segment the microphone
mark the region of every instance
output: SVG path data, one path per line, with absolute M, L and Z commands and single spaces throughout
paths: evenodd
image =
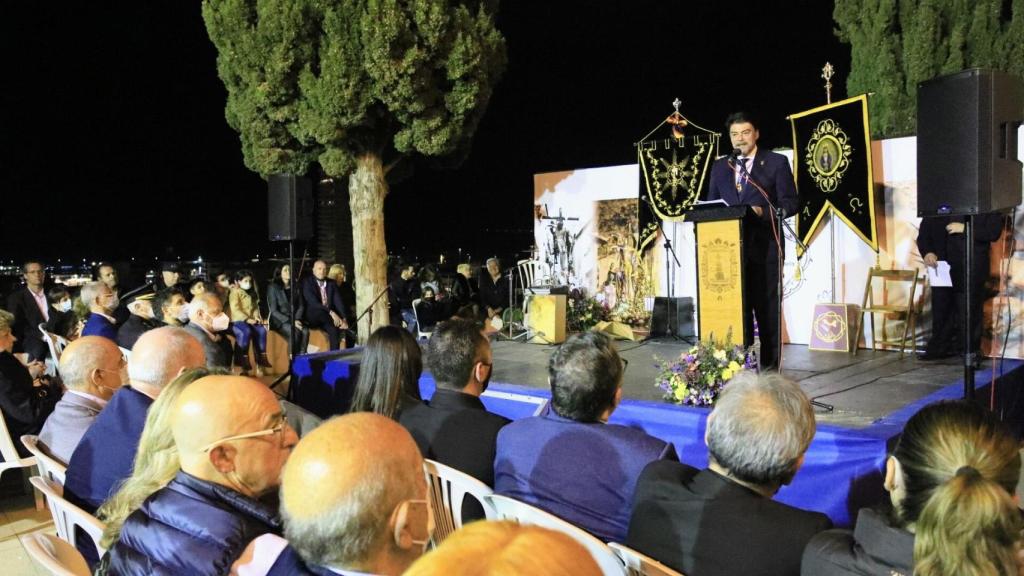
M 729 156 L 729 160 L 734 161 L 738 159 L 742 154 L 741 150 L 738 148 L 733 148 Z

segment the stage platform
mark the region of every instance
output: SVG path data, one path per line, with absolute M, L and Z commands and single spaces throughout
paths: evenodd
M 818 428 L 803 467 L 790 486 L 783 487 L 775 498 L 792 505 L 827 513 L 837 526 L 850 526 L 859 508 L 876 504 L 886 497 L 882 487 L 885 456 L 909 417 L 931 401 L 963 397 L 963 368 L 958 359 L 927 363 L 899 353 L 863 350 L 857 355 L 810 351 L 804 346 L 786 346 L 782 371 L 797 381 L 810 397 L 836 406 L 833 413 L 817 410 Z M 611 418 L 611 423 L 636 427 L 674 444 L 681 460 L 696 467 L 707 466 L 707 454 L 703 439 L 708 409 L 677 406 L 663 401 L 653 378 L 659 370 L 654 357 L 673 358 L 691 346 L 687 342 L 655 339 L 641 343 L 619 342 L 620 353 L 630 362 L 624 380 L 625 398 Z M 494 376 L 483 400 L 488 409 L 512 419 L 527 417 L 543 410 L 550 395 L 546 371 L 551 347 L 508 341 L 493 342 Z M 293 393 L 294 402 L 324 417 L 346 412 L 358 374 L 360 349 L 296 357 Z M 1024 378 L 1024 362 L 1008 359 L 996 368 L 995 411 L 1019 433 L 1024 403 L 1019 400 Z M 991 359 L 976 374 L 977 399 L 989 404 L 992 376 Z M 434 392 L 434 382 L 428 372 L 420 380 L 421 395 L 428 400 Z

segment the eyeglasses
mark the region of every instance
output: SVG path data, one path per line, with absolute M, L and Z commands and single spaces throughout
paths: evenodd
M 213 442 L 199 450 L 204 453 L 208 453 L 218 446 L 224 443 L 237 440 L 247 439 L 273 435 L 282 432 L 287 423 L 283 416 L 280 422 L 274 427 L 255 432 L 248 433 L 231 436 Z

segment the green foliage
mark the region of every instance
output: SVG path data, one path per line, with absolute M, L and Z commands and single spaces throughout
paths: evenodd
M 466 150 L 505 65 L 505 41 L 494 25 L 493 2 L 442 0 L 204 0 L 203 14 L 210 38 L 218 49 L 218 72 L 228 91 L 226 114 L 230 126 L 240 133 L 246 166 L 263 175 L 276 172 L 306 173 L 311 163 L 318 162 L 327 175 L 338 177 L 351 173 L 360 154 L 411 153 L 442 157 Z
M 837 26 L 836 35 L 851 46 L 851 69 L 847 79 L 847 94 L 875 93 L 869 101 L 873 136 L 892 137 L 913 134 L 916 130 L 916 93 L 918 82 L 971 67 L 996 68 L 1024 78 L 1024 0 L 1012 0 L 1006 13 L 1003 0 L 836 0 L 833 15 Z

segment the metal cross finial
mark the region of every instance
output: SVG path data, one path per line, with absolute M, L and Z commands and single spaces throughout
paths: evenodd
M 679 109 L 682 103 L 677 97 L 673 102 L 672 104 L 674 108 L 676 113 L 679 113 Z
M 827 103 L 831 105 L 831 91 L 832 85 L 830 81 L 834 74 L 834 69 L 832 65 L 827 61 L 825 65 L 822 69 L 822 73 L 821 77 L 826 80 L 825 89 L 826 89 Z

